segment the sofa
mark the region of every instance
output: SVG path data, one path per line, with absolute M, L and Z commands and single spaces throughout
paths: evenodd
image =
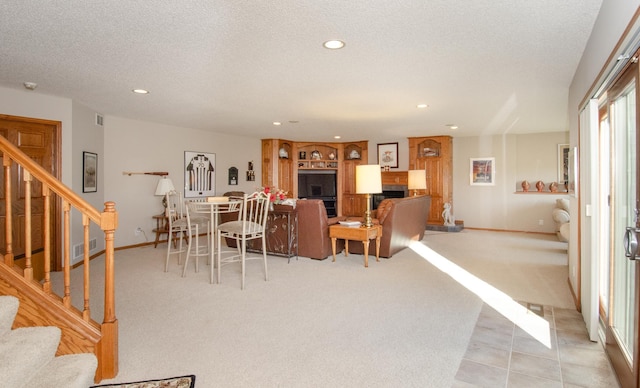
M 569 242 L 570 226 L 570 207 L 569 200 L 565 198 L 556 199 L 556 203 L 554 208 L 552 211 L 552 217 L 555 223 L 555 231 L 557 236 L 560 241 L 565 242 Z
M 424 236 L 428 214 L 430 208 L 431 196 L 419 196 L 400 198 L 388 198 L 381 201 L 373 215 L 374 221 L 382 225 L 382 235 L 380 243 L 380 257 L 389 258 L 398 252 L 406 248 L 413 241 L 420 241 Z M 349 241 L 349 253 L 360 254 L 364 254 L 364 246 L 362 242 L 356 241 Z M 369 244 L 369 255 L 375 255 L 375 244 Z

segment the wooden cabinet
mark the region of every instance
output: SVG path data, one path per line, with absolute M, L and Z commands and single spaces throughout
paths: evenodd
M 452 137 L 448 136 L 437 136 L 433 137 L 409 137 L 409 170 L 422 169 L 426 171 L 427 181 L 427 190 L 418 190 L 418 194 L 426 194 L 431 196 L 431 206 L 427 222 L 437 224 L 443 224 L 442 214 L 444 203 L 450 202 L 453 208 L 452 197 L 452 190 L 453 186 L 452 179 Z
M 290 197 L 294 191 L 294 187 L 293 178 L 294 174 L 293 163 L 293 142 L 285 140 L 275 139 L 262 139 L 262 175 L 261 184 L 264 186 L 273 186 L 288 192 Z
M 366 200 L 364 194 L 356 194 L 355 177 L 356 166 L 368 163 L 368 141 L 359 141 L 361 142 L 349 143 L 344 144 L 343 153 L 343 160 L 341 168 L 342 192 L 343 201 L 342 202 L 342 215 L 349 216 L 362 216 L 366 209 Z
M 333 212 L 342 215 L 363 216 L 366 206 L 364 195 L 356 194 L 355 185 L 355 166 L 368 163 L 368 141 L 340 143 L 295 142 L 281 139 L 262 139 L 262 186 L 275 186 L 288 192 L 288 197 L 299 197 L 298 176 L 301 171 L 317 170 L 322 171 L 335 171 L 336 177 L 336 194 L 334 199 L 324 198 L 326 209 L 333 208 Z

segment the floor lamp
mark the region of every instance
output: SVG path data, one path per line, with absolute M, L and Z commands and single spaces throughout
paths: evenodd
M 382 192 L 381 174 L 380 165 L 358 165 L 355 170 L 356 174 L 356 194 L 365 194 L 366 202 L 366 210 L 364 220 L 362 227 L 369 228 L 373 226 L 371 215 L 371 204 L 370 195 L 373 194 Z
M 426 170 L 408 170 L 408 190 L 413 190 L 413 196 L 417 196 L 417 190 L 426 190 L 427 187 L 426 182 Z

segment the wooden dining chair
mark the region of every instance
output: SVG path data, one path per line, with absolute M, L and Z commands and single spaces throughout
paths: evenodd
M 266 247 L 266 235 L 265 231 L 269 207 L 269 197 L 262 192 L 244 195 L 238 219 L 220 224 L 217 231 L 217 282 L 221 283 L 221 266 L 228 263 L 241 261 L 241 270 L 242 274 L 241 287 L 243 290 L 245 286 L 245 272 L 247 256 L 246 252 L 247 240 L 258 239 L 262 239 L 262 256 L 264 267 L 265 281 L 268 280 Z M 223 237 L 236 240 L 237 252 L 230 251 L 224 253 L 233 253 L 222 260 L 221 241 Z

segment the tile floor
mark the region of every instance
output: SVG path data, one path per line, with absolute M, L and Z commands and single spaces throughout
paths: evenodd
M 584 323 L 580 314 L 574 310 L 520 303 L 529 307 L 529 313 L 536 313 L 550 323 L 551 349 L 536 341 L 532 336 L 486 304 L 483 306 L 466 352 L 456 376 L 453 388 L 486 387 L 516 387 L 520 388 L 533 387 L 551 388 L 556 387 L 620 387 L 601 344 L 589 341 Z

